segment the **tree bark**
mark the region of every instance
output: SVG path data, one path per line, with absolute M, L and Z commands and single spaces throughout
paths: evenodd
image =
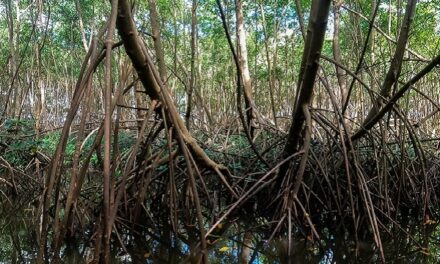
M 252 93 L 252 86 L 249 68 L 248 65 L 248 56 L 246 42 L 246 34 L 244 26 L 243 12 L 242 7 L 242 0 L 236 0 L 236 15 L 237 37 L 238 55 L 241 71 L 242 80 L 243 84 L 243 90 L 245 105 L 246 109 L 245 110 L 247 121 L 248 126 L 251 137 L 253 138 L 256 126 L 255 121 L 255 104 L 253 100 Z
M 351 138 L 352 141 L 356 140 L 360 138 L 366 134 L 384 115 L 390 111 L 401 97 L 417 82 L 427 74 L 435 67 L 440 64 L 440 55 L 438 55 L 424 68 L 417 74 L 401 87 L 389 100 L 380 110 L 377 110 L 377 112 L 369 121 L 364 123 L 363 125 Z
M 70 129 L 84 94 L 87 81 L 92 75 L 99 60 L 96 56 L 92 56 L 92 50 L 90 49 L 83 63 L 75 88 L 69 111 L 66 117 L 58 144 L 48 169 L 47 177 L 45 180 L 45 189 L 41 201 L 42 212 L 41 227 L 41 233 L 39 239 L 39 245 L 36 263 L 39 264 L 43 264 L 45 256 L 46 249 L 49 219 L 49 210 L 54 192 L 54 190 L 60 183 L 61 178 L 59 174 L 63 161 L 65 148 L 66 148 L 68 137 L 70 133 Z M 88 67 L 87 65 L 90 58 L 90 64 Z M 55 191 L 56 196 L 57 192 Z
M 262 4 L 260 2 L 260 7 L 262 19 L 262 23 L 263 31 L 265 37 L 264 42 L 268 72 L 269 90 L 271 109 L 275 126 L 276 127 L 278 127 L 276 113 L 275 101 L 274 96 L 275 85 L 272 67 L 270 58 L 269 41 L 269 35 L 268 37 L 266 22 L 264 9 Z
M 319 67 L 319 61 L 325 35 L 329 13 L 330 1 L 326 0 L 314 0 L 312 4 L 303 57 L 302 64 L 301 64 L 296 103 L 291 125 L 289 131 L 287 142 L 281 157 L 283 160 L 297 152 L 300 138 L 300 134 L 303 129 L 305 118 L 303 109 L 309 106 L 311 103 L 315 81 Z M 285 162 L 280 168 L 280 169 L 277 181 L 277 187 L 281 186 L 282 181 L 291 162 Z
M 112 229 L 112 225 L 109 220 L 110 219 L 111 209 L 110 201 L 113 190 L 111 182 L 112 175 L 111 166 L 111 140 L 112 134 L 111 130 L 112 124 L 112 115 L 113 111 L 111 106 L 112 98 L 112 92 L 113 88 L 112 83 L 112 55 L 113 37 L 117 16 L 118 0 L 111 0 L 111 15 L 109 21 L 105 43 L 106 52 L 105 69 L 105 98 L 104 102 L 105 106 L 104 133 L 104 186 L 103 217 L 104 221 L 103 238 L 103 244 L 104 248 L 103 255 L 104 263 L 110 263 L 110 238 Z
M 187 93 L 187 106 L 185 116 L 185 120 L 188 130 L 190 130 L 191 120 L 192 103 L 193 92 L 195 88 L 197 72 L 195 62 L 196 64 L 196 55 L 197 49 L 196 45 L 197 39 L 197 18 L 196 14 L 197 10 L 197 0 L 193 0 L 192 4 L 191 21 L 191 58 L 190 81 Z
M 334 22 L 333 45 L 333 56 L 336 62 L 342 65 L 341 51 L 339 38 L 340 26 L 340 8 L 344 1 L 345 0 L 338 0 L 335 4 L 333 10 L 334 18 Z M 347 95 L 346 80 L 344 71 L 339 67 L 335 64 L 337 79 L 340 87 L 341 97 L 341 102 L 340 100 L 341 105 L 343 105 L 346 99 Z
M 85 51 L 87 51 L 89 45 L 86 38 L 84 26 L 83 22 L 81 9 L 80 6 L 79 0 L 75 0 L 75 5 L 78 16 L 79 28 L 80 30 L 82 43 Z
M 160 27 L 159 16 L 157 11 L 156 0 L 149 0 L 150 19 L 151 23 L 153 38 L 154 42 L 154 46 L 156 54 L 156 58 L 158 63 L 160 76 L 161 76 L 162 81 L 165 82 L 167 78 L 166 68 L 165 61 L 164 53 L 161 38 L 161 32 Z
M 384 99 L 389 98 L 391 94 L 391 90 L 393 86 L 397 81 L 401 72 L 401 68 L 410 30 L 410 26 L 413 20 L 416 8 L 417 0 L 408 0 L 404 20 L 400 32 L 399 37 L 394 55 L 391 64 L 381 88 L 380 92 L 380 96 L 373 102 L 373 106 L 370 110 L 367 116 L 363 122 L 361 126 L 360 130 L 373 119 L 381 108 L 385 103 Z M 360 131 L 358 131 L 354 134 L 356 134 Z

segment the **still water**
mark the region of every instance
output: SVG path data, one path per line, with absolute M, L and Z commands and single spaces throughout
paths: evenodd
M 287 249 L 287 239 L 280 238 L 267 241 L 257 232 L 252 233 L 253 238 L 250 247 L 248 261 L 253 264 L 266 263 L 381 263 L 380 255 L 372 239 L 360 232 L 358 243 L 354 242 L 348 233 L 332 229 L 331 231 L 325 228 L 321 235 L 321 244 L 315 243 L 306 238 L 293 238 L 290 255 Z M 440 263 L 440 226 L 434 222 L 422 224 L 406 220 L 407 224 L 398 227 L 392 227 L 382 234 L 382 240 L 386 263 Z M 189 246 L 182 242 L 176 242 L 169 246 L 162 245 L 152 238 L 151 233 L 142 235 L 120 234 L 125 247 L 115 242 L 112 251 L 112 263 L 190 263 L 194 260 L 189 257 Z M 32 220 L 25 211 L 19 214 L 0 215 L 0 263 L 34 263 L 36 256 L 37 248 L 35 226 Z M 209 246 L 209 257 L 210 263 L 238 263 L 239 257 L 242 247 L 241 242 L 243 235 L 232 228 L 227 235 Z M 63 263 L 89 263 L 93 255 L 92 242 L 79 239 L 67 243 L 62 249 L 62 255 Z

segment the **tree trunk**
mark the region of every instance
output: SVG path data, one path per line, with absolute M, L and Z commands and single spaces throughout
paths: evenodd
M 190 81 L 187 93 L 187 107 L 185 117 L 186 126 L 190 131 L 192 105 L 193 101 L 192 97 L 195 86 L 197 73 L 195 64 L 196 58 L 197 46 L 196 48 L 197 34 L 197 19 L 196 15 L 197 7 L 197 0 L 193 0 L 192 5 L 192 9 L 191 16 L 192 20 L 191 25 L 191 66 Z
M 333 12 L 334 16 L 334 22 L 333 45 L 333 53 L 334 59 L 337 63 L 342 65 L 341 51 L 339 38 L 340 24 L 340 8 L 343 3 L 343 0 L 339 0 L 335 3 Z M 335 65 L 336 70 L 336 74 L 340 88 L 341 96 L 341 102 L 340 100 L 341 105 L 343 105 L 346 99 L 347 95 L 346 80 L 344 71 L 339 67 Z
M 373 106 L 370 110 L 361 127 L 360 130 L 373 119 L 381 108 L 385 103 L 384 98 L 386 99 L 390 97 L 392 87 L 397 81 L 400 75 L 403 58 L 410 31 L 410 26 L 413 20 L 415 12 L 417 0 L 408 0 L 406 8 L 406 11 L 396 48 L 391 64 L 381 88 L 380 92 L 380 96 L 373 102 Z M 358 131 L 354 134 L 356 134 L 360 131 Z
M 165 61 L 164 53 L 161 38 L 161 32 L 160 27 L 159 16 L 157 11 L 156 0 L 149 0 L 150 19 L 151 23 L 155 52 L 156 52 L 156 56 L 159 68 L 159 71 L 162 81 L 165 82 L 167 78 L 166 68 Z
M 87 51 L 89 45 L 86 38 L 84 26 L 83 22 L 81 9 L 80 6 L 79 0 L 75 0 L 75 5 L 78 17 L 79 28 L 80 30 L 82 43 L 85 51 Z
M 269 48 L 269 35 L 268 37 L 266 22 L 264 9 L 262 4 L 260 4 L 260 7 L 262 19 L 263 32 L 265 37 L 264 42 L 268 72 L 269 89 L 270 101 L 271 109 L 275 126 L 278 127 L 276 115 L 275 101 L 274 98 L 275 83 L 274 80 L 272 67 L 270 58 L 271 56 Z
M 246 34 L 244 26 L 243 12 L 242 7 L 242 0 L 236 0 L 236 15 L 237 37 L 238 51 L 237 53 L 239 60 L 243 85 L 243 91 L 246 110 L 245 111 L 247 119 L 247 123 L 251 137 L 253 138 L 256 126 L 255 121 L 255 106 L 252 95 L 252 86 L 249 68 L 248 65 L 248 57 L 246 43 Z
M 199 162 L 208 169 L 216 171 L 219 170 L 225 170 L 225 167 L 214 162 L 207 156 L 197 143 L 195 139 L 191 136 L 186 127 L 175 106 L 171 101 L 171 96 L 165 84 L 159 83 L 155 76 L 156 69 L 151 68 L 151 59 L 146 52 L 146 48 L 140 43 L 137 31 L 131 12 L 131 8 L 127 0 L 119 0 L 117 26 L 119 34 L 123 42 L 127 54 L 130 58 L 139 78 L 141 81 L 147 94 L 151 100 L 157 100 L 167 107 L 166 114 L 174 124 L 176 128 L 180 130 L 184 139 L 192 153 Z
M 136 105 L 136 113 L 137 125 L 137 129 L 138 133 L 140 133 L 143 121 L 143 120 L 146 116 L 143 109 L 147 108 L 146 107 L 145 98 L 139 88 L 140 88 L 139 82 L 136 82 L 136 84 L 134 84 L 134 93 Z M 138 134 L 138 137 L 140 137 L 144 135 Z
M 329 13 L 330 1 L 326 0 L 313 0 L 311 11 L 304 50 L 299 79 L 296 104 L 294 110 L 292 123 L 290 127 L 286 145 L 282 155 L 282 159 L 285 159 L 297 152 L 300 138 L 300 134 L 303 129 L 305 118 L 303 109 L 309 106 L 311 102 L 313 94 L 313 89 L 319 66 L 319 61 L 325 35 Z M 290 162 L 285 162 L 280 168 L 277 183 L 277 187 L 280 187 L 289 166 L 290 166 Z
M 105 106 L 104 133 L 104 186 L 103 217 L 104 222 L 103 235 L 103 245 L 104 263 L 110 263 L 110 239 L 112 228 L 112 224 L 110 223 L 111 207 L 111 195 L 113 191 L 112 179 L 111 153 L 112 123 L 112 116 L 113 110 L 111 106 L 113 85 L 112 84 L 112 55 L 113 37 L 117 16 L 117 10 L 118 4 L 117 0 L 111 0 L 111 15 L 109 21 L 105 43 L 106 52 L 105 65 L 105 98 L 104 102 Z M 117 155 L 114 152 L 113 155 Z
M 187 129 L 172 100 L 166 84 L 161 79 L 150 58 L 145 46 L 142 41 L 140 41 L 131 11 L 131 6 L 127 0 L 119 0 L 117 23 L 118 32 L 124 45 L 127 54 L 131 60 L 133 65 L 137 72 L 138 76 L 151 99 L 159 101 L 165 111 L 161 111 L 164 118 L 175 133 L 173 133 L 179 144 L 186 161 L 189 162 L 188 154 L 188 150 L 198 164 L 209 170 L 216 172 L 227 188 L 237 197 L 237 195 L 227 182 L 222 172 L 228 172 L 225 167 L 216 163 L 210 159 L 192 136 Z M 190 177 L 192 189 L 194 196 L 194 202 L 196 206 L 202 253 L 205 252 L 207 246 L 205 236 L 205 229 L 201 214 L 200 205 L 198 201 L 197 189 L 195 183 L 195 179 Z M 115 218 L 115 210 L 112 216 L 112 222 Z M 207 254 L 204 253 L 204 258 L 207 262 Z M 118 197 L 123 193 L 118 190 Z M 191 168 L 192 164 L 188 163 L 188 168 Z

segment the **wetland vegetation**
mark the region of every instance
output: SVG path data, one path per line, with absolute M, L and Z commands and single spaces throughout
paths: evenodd
M 438 263 L 440 259 L 439 197 L 440 189 L 440 0 L 154 0 L 142 1 L 120 0 L 101 1 L 91 0 L 56 1 L 30 0 L 5 0 L 0 3 L 0 61 L 2 68 L 0 83 L 0 263 L 424 263 Z

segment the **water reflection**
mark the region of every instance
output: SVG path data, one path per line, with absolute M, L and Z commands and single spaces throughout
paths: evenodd
M 318 263 L 322 264 L 333 263 L 380 263 L 380 255 L 374 242 L 368 234 L 368 230 L 359 233 L 359 242 L 355 243 L 348 233 L 335 230 L 323 229 L 321 245 L 311 241 L 307 238 L 292 238 L 291 243 L 291 251 L 288 252 L 288 239 L 279 238 L 269 241 L 259 232 L 248 233 L 249 245 L 248 263 Z M 387 263 L 440 263 L 440 226 L 432 223 L 419 225 L 409 221 L 403 227 L 390 227 L 388 232 L 383 232 L 382 239 L 384 252 Z M 119 239 L 114 241 L 112 253 L 112 263 L 195 263 L 197 258 L 190 254 L 193 244 L 175 240 L 169 245 L 165 246 L 157 241 L 158 234 L 154 235 L 151 231 L 141 234 L 134 235 L 121 230 L 120 237 L 124 244 L 124 249 L 120 246 Z M 27 214 L 23 213 L 0 217 L 0 263 L 34 263 L 37 250 L 35 226 L 32 220 Z M 210 263 L 239 263 L 243 247 L 242 242 L 244 235 L 231 226 L 225 235 L 209 243 L 209 257 Z M 61 251 L 63 263 L 89 263 L 93 258 L 92 242 L 85 240 L 75 239 L 67 242 Z

